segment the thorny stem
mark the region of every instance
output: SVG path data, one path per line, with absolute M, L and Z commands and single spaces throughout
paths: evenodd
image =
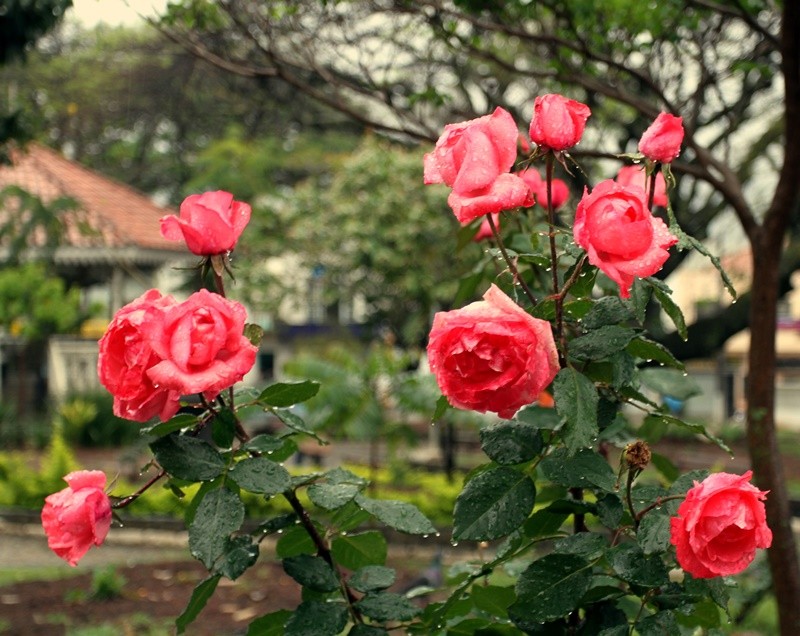
M 640 518 L 634 510 L 632 496 L 632 489 L 633 483 L 639 472 L 629 468 L 626 486 L 626 501 L 632 518 L 634 522 L 634 527 L 637 531 L 640 522 Z
M 282 493 L 284 498 L 288 501 L 303 526 L 317 548 L 318 555 L 325 560 L 328 564 L 337 574 L 341 587 L 343 593 L 348 603 L 348 609 L 352 619 L 357 624 L 363 622 L 360 613 L 354 604 L 358 601 L 352 591 L 346 583 L 341 571 L 333 558 L 330 550 L 326 542 L 316 529 L 308 513 L 305 509 L 293 490 Z
M 137 500 L 140 496 L 168 473 L 163 468 L 161 470 L 135 492 L 132 494 L 120 499 L 112 504 L 112 509 L 120 509 L 125 507 Z
M 567 345 L 563 327 L 563 303 L 564 297 L 559 291 L 555 226 L 555 211 L 552 204 L 552 188 L 554 159 L 552 153 L 548 153 L 546 159 L 546 185 L 547 207 L 551 269 L 555 310 L 555 338 L 559 345 L 559 361 L 561 369 L 566 367 L 566 350 Z
M 214 255 L 209 257 L 214 277 L 214 283 L 217 293 L 224 298 L 226 298 L 223 273 L 225 271 L 231 272 L 228 266 L 229 253 L 219 255 Z M 233 384 L 228 389 L 228 401 L 231 411 L 234 412 L 234 395 Z M 241 427 L 237 419 L 237 436 L 238 438 Z
M 515 262 L 510 257 L 506 249 L 496 226 L 492 218 L 491 214 L 486 214 L 488 222 L 499 249 L 512 274 L 515 281 L 519 283 L 525 294 L 534 306 L 538 303 L 531 290 L 520 274 Z
M 583 254 L 577 263 L 573 272 L 569 279 L 563 285 L 558 295 L 563 300 L 569 290 L 577 281 L 581 274 L 582 267 L 587 259 L 587 254 Z
M 650 211 L 653 207 L 657 176 L 660 170 L 660 163 L 656 162 L 653 168 L 653 172 L 650 176 L 650 179 L 648 193 L 648 201 L 647 206 Z
M 655 502 L 647 506 L 634 515 L 634 520 L 638 528 L 638 524 L 645 514 L 669 501 L 674 500 L 684 499 L 686 495 L 671 495 L 669 496 L 657 498 Z

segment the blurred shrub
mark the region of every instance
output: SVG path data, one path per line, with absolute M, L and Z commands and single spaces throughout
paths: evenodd
M 113 397 L 105 391 L 72 396 L 58 408 L 58 417 L 63 424 L 65 437 L 71 444 L 83 447 L 119 447 L 129 445 L 139 439 L 139 428 L 136 424 L 113 415 Z

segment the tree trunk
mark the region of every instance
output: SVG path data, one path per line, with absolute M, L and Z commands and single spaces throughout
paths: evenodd
M 748 421 L 747 440 L 756 483 L 759 488 L 770 491 L 766 502 L 767 522 L 773 533 L 773 543 L 768 552 L 774 592 L 778 603 L 781 634 L 785 636 L 797 636 L 800 632 L 800 575 L 794 536 L 792 531 L 787 490 L 782 461 L 778 448 L 774 416 L 776 352 L 775 343 L 778 290 L 778 267 L 780 259 L 780 237 L 771 236 L 762 229 L 759 242 L 753 242 L 753 285 L 750 318 L 751 338 L 748 361 Z

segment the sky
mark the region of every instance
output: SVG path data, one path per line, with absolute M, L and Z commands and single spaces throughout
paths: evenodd
M 142 15 L 152 15 L 163 9 L 168 0 L 73 0 L 73 7 L 67 12 L 66 16 L 77 20 L 85 26 L 90 27 L 102 22 L 112 25 L 123 25 L 130 26 L 140 23 Z

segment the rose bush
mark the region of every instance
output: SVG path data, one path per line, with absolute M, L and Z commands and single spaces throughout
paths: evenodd
M 555 151 L 562 151 L 572 147 L 579 142 L 583 134 L 587 120 L 591 114 L 589 106 L 558 94 L 547 94 L 536 98 L 534 102 L 533 116 L 529 128 L 529 134 L 532 142 L 541 147 Z
M 535 401 L 540 393 L 550 384 L 558 371 L 558 357 L 549 323 L 530 316 L 493 284 L 484 295 L 484 300 L 473 303 L 461 309 L 436 313 L 427 348 L 431 371 L 435 374 L 440 389 L 453 406 L 483 412 L 494 412 L 503 417 L 510 417 L 520 408 Z
M 177 303 L 171 296 L 162 296 L 158 290 L 151 289 L 116 313 L 99 343 L 98 376 L 101 383 L 114 397 L 113 411 L 118 417 L 144 423 L 156 415 L 164 422 L 174 415 L 179 408 L 180 392 L 164 387 L 156 387 L 147 372 L 161 360 L 152 347 L 148 337 L 163 320 L 166 309 Z
M 659 270 L 669 256 L 667 249 L 679 241 L 660 218 L 654 217 L 646 206 L 644 190 L 635 186 L 624 186 L 610 179 L 598 184 L 590 193 L 586 190 L 577 207 L 573 229 L 575 242 L 587 251 L 589 260 L 619 285 L 621 297 L 628 298 L 634 278 L 650 276 Z
M 257 349 L 243 333 L 247 313 L 242 305 L 202 288 L 183 302 L 170 307 L 164 312 L 163 319 L 152 324 L 148 336 L 150 345 L 160 360 L 147 370 L 147 375 L 155 386 L 185 394 L 203 394 L 209 400 L 214 398 L 224 389 L 241 380 L 254 365 Z
M 682 118 L 662 111 L 643 134 L 638 145 L 639 151 L 649 159 L 655 162 L 670 163 L 679 155 L 684 133 Z
M 203 256 L 224 254 L 234 248 L 251 215 L 251 206 L 246 203 L 235 201 L 232 194 L 224 191 L 215 191 L 188 196 L 182 203 L 179 210 L 180 216 L 170 215 L 161 218 L 161 235 L 170 240 L 184 240 L 192 253 Z
M 50 547 L 57 555 L 74 567 L 92 546 L 100 546 L 104 541 L 111 525 L 112 515 L 110 499 L 104 491 L 106 484 L 106 477 L 103 472 L 82 470 L 70 473 L 64 477 L 68 487 L 47 497 L 41 513 L 42 524 Z
M 547 207 L 547 194 L 546 181 L 543 180 L 538 170 L 530 168 L 519 171 L 519 176 L 523 179 L 534 194 L 534 197 L 537 204 L 545 208 Z M 557 210 L 566 203 L 570 195 L 569 189 L 566 183 L 561 179 L 552 179 L 551 188 L 552 207 Z
M 750 483 L 752 470 L 742 475 L 723 473 L 712 474 L 700 483 L 696 481 L 677 510 L 677 516 L 671 518 L 671 543 L 676 547 L 677 559 L 682 568 L 697 578 L 710 578 L 737 574 L 744 570 L 754 559 L 757 549 L 771 547 L 772 534 L 766 523 L 764 500 L 767 494 Z
M 424 180 L 426 184 L 443 183 L 452 188 L 447 201 L 458 220 L 463 224 L 486 214 L 533 204 L 533 195 L 519 176 L 508 173 L 516 160 L 518 130 L 511 115 L 502 108 L 497 108 L 493 114 L 457 124 L 448 125 L 431 153 L 426 154 L 424 160 Z

